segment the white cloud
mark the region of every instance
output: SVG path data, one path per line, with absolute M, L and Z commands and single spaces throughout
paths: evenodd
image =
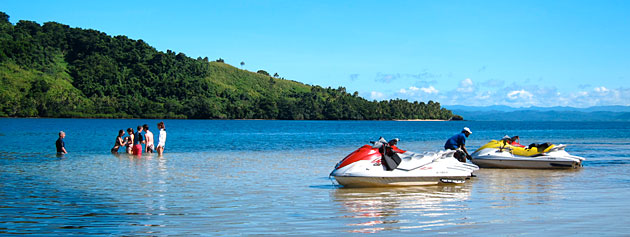
M 598 87 L 594 88 L 595 93 L 596 92 L 603 93 L 609 92 L 609 89 L 605 88 L 607 87 L 602 86 L 600 87 Z
M 612 88 L 604 86 L 592 86 L 589 90 L 576 88 L 576 91 L 561 91 L 554 87 L 545 87 L 538 84 L 524 83 L 520 84 L 514 83 L 500 87 L 490 88 L 481 85 L 477 85 L 470 77 L 460 81 L 459 87 L 446 91 L 439 90 L 433 85 L 428 85 L 424 86 L 416 85 L 400 89 L 391 93 L 373 91 L 370 98 L 378 100 L 398 98 L 405 99 L 412 101 L 421 101 L 426 102 L 430 100 L 436 101 L 446 105 L 467 105 L 474 106 L 505 105 L 515 107 L 521 107 L 538 106 L 543 107 L 558 106 L 585 107 L 609 105 L 623 105 L 630 106 L 630 88 Z
M 429 88 L 426 87 L 420 88 L 424 93 L 429 94 L 436 94 L 440 92 L 432 86 L 427 87 Z
M 372 91 L 371 94 L 371 99 L 376 100 L 380 100 L 384 98 L 385 97 L 384 93 L 375 91 Z
M 419 88 L 414 86 L 412 86 L 408 88 L 407 89 L 403 88 L 399 90 L 399 93 L 404 94 L 405 94 L 408 96 L 421 96 L 422 94 L 423 93 L 425 94 L 437 94 L 440 92 L 436 88 L 432 86 Z M 422 93 L 419 93 L 417 92 L 422 92 Z
M 457 92 L 470 93 L 474 91 L 474 86 L 473 81 L 469 78 L 463 79 L 465 80 L 460 81 L 459 87 L 455 90 L 459 91 Z
M 507 95 L 508 98 L 512 100 L 522 99 L 526 99 L 531 100 L 533 96 L 533 94 L 529 92 L 522 89 L 523 90 L 513 91 L 509 92 Z
M 431 100 L 435 101 L 439 101 L 441 96 L 439 91 L 433 86 L 423 87 L 409 86 L 411 87 L 399 89 L 398 93 L 392 96 L 392 98 L 397 98 L 406 99 L 410 101 L 421 101 L 425 102 Z
M 436 80 L 419 80 L 421 81 L 416 81 L 414 84 L 414 86 L 419 87 L 426 87 L 432 85 L 438 84 L 438 81 Z
M 568 95 L 570 102 L 569 106 L 584 107 L 604 105 L 630 105 L 630 88 L 623 88 L 611 89 L 601 86 L 593 89 L 593 92 L 588 92 L 582 91 L 574 93 Z
M 485 100 L 490 99 L 493 94 L 493 93 L 489 91 L 487 91 L 477 94 L 475 98 L 479 100 Z

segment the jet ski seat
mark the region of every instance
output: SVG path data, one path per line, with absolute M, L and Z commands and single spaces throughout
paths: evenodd
M 548 142 L 544 143 L 539 143 L 541 144 L 534 143 L 530 144 L 527 148 L 528 149 L 537 148 L 538 151 L 543 151 L 547 149 L 549 147 L 553 145 L 553 144 L 552 144 Z
M 391 171 L 397 168 L 398 166 L 402 161 L 402 160 L 398 155 L 392 148 L 388 143 L 384 143 L 379 149 L 379 151 L 382 155 L 381 162 L 384 166 L 387 171 Z

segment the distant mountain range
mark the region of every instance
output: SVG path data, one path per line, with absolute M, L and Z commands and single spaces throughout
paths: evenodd
M 630 121 L 630 106 L 597 106 L 584 108 L 566 107 L 562 106 L 552 107 L 526 107 L 516 108 L 504 105 L 484 106 L 445 105 L 443 106 L 451 111 L 455 114 L 461 115 L 465 120 L 480 121 Z

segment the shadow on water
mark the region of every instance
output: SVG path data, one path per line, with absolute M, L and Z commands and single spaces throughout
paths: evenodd
M 320 189 L 327 189 L 327 190 L 343 188 L 341 185 L 333 184 L 332 183 L 328 185 L 313 185 L 309 186 L 309 188 Z
M 334 178 L 330 176 L 328 177 L 322 177 L 317 179 L 320 180 L 325 180 L 329 181 L 330 184 L 314 185 L 309 186 L 309 188 L 320 189 L 329 189 L 327 190 L 334 189 L 343 188 L 343 186 L 338 184 Z

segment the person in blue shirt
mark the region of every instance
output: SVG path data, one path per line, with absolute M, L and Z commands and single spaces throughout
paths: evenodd
M 142 154 L 142 145 L 144 142 L 142 131 L 143 131 L 143 127 L 141 126 L 137 126 L 137 133 L 135 133 L 133 141 L 132 154 L 134 155 L 141 156 Z
M 472 134 L 471 130 L 467 127 L 464 127 L 462 131 L 448 139 L 443 147 L 447 150 L 456 150 L 455 157 L 456 158 L 461 162 L 466 162 L 466 158 L 471 159 L 470 155 L 465 147 L 466 139 L 470 134 Z

